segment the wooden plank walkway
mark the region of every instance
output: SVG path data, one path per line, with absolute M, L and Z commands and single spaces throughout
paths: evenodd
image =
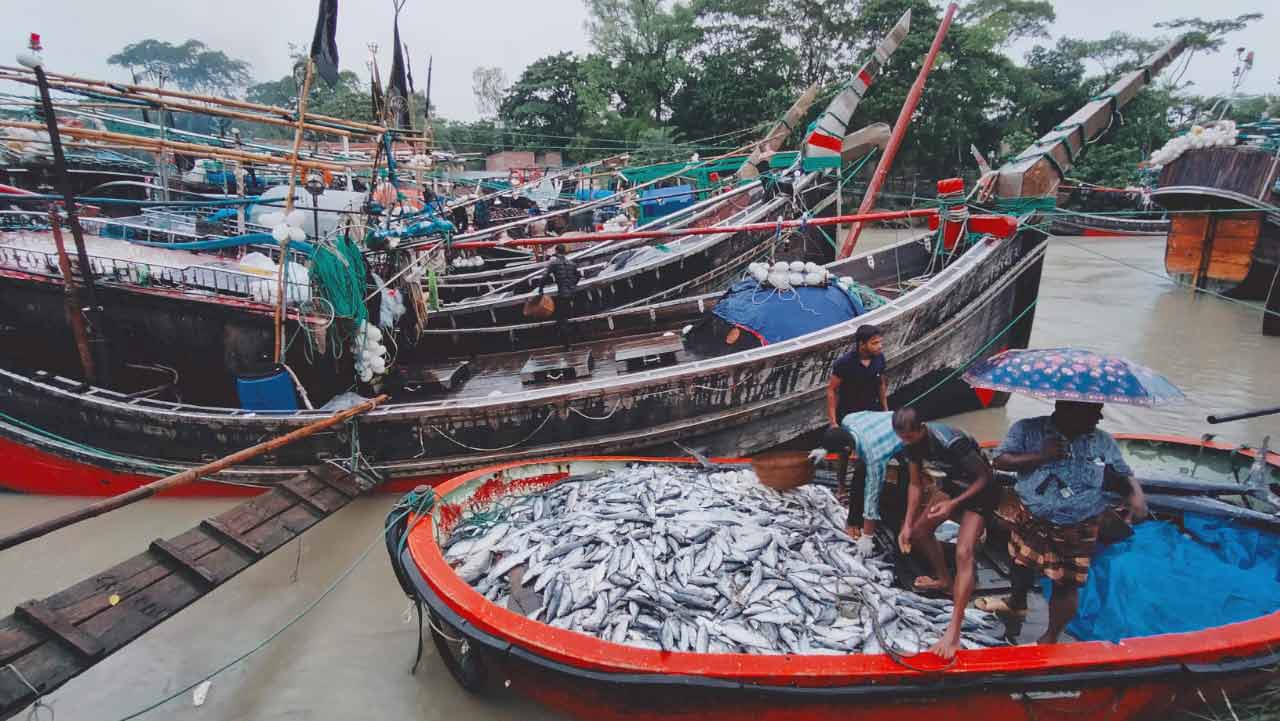
M 0 620 L 0 719 L 7 719 L 38 698 L 22 677 L 42 694 L 48 694 L 290 541 L 374 486 L 364 479 L 332 466 L 320 465 L 171 539 L 155 539 L 146 551 L 44 599 L 20 604 L 11 616 Z

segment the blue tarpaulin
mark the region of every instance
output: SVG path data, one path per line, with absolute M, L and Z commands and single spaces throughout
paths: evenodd
M 1174 524 L 1154 520 L 1136 525 L 1133 536 L 1102 551 L 1093 561 L 1087 583 L 1080 591 L 1078 612 L 1066 631 L 1077 639 L 1118 641 L 1123 638 L 1196 631 L 1264 616 L 1280 609 L 1280 537 L 1265 531 L 1239 527 L 1226 518 L 1188 513 L 1183 522 L 1193 539 L 1183 535 Z
M 696 200 L 692 186 L 683 184 L 641 191 L 639 202 L 642 212 L 646 218 L 660 217 L 685 208 L 693 204 Z
M 746 279 L 733 285 L 717 303 L 713 311 L 715 315 L 728 322 L 752 332 L 766 344 L 779 342 L 840 323 L 861 315 L 865 310 L 861 302 L 833 284 L 825 287 L 801 287 L 781 292 L 770 287 L 763 287 L 753 279 Z

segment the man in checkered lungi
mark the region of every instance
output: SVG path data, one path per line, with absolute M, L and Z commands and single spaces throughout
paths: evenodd
M 1127 501 L 1130 520 L 1136 521 L 1147 515 L 1144 495 L 1112 436 L 1096 428 L 1102 417 L 1102 404 L 1059 400 L 1052 415 L 1021 420 L 1014 424 L 996 453 L 995 468 L 1018 472 L 1015 488 L 1019 500 L 1008 518 L 1012 525 L 1009 551 L 1014 563 L 1013 593 L 1002 606 L 987 609 L 1010 614 L 1025 614 L 1027 594 L 1035 582 L 1034 569 L 1038 569 L 1052 581 L 1048 628 L 1038 643 L 1055 643 L 1077 610 L 1078 589 L 1085 583 L 1096 548 L 1101 514 L 1106 510 L 1102 483 L 1108 471 L 1126 478 L 1131 489 Z

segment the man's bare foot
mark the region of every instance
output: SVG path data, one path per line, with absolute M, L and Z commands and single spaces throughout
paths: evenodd
M 847 532 L 850 537 L 855 540 L 861 538 L 862 534 L 862 528 L 859 526 L 847 526 L 846 529 Z
M 949 661 L 953 659 L 959 647 L 959 636 L 948 633 L 941 638 L 930 648 L 930 652 L 936 655 L 945 661 Z
M 1052 636 L 1047 632 L 1036 640 L 1037 645 L 1050 645 L 1058 643 L 1058 639 L 1056 636 Z
M 1021 603 L 1015 603 L 1012 596 L 1003 597 L 983 596 L 974 601 L 974 607 L 979 610 L 995 614 L 1007 618 L 1012 617 L 1021 618 L 1027 615 L 1026 599 L 1024 598 Z
M 951 593 L 952 579 L 937 579 L 927 576 L 918 576 L 913 583 L 913 590 L 926 593 L 931 592 L 944 592 Z

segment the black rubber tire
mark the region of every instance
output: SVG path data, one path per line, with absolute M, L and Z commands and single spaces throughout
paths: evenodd
M 478 651 L 471 647 L 470 642 L 464 639 L 460 645 L 444 637 L 441 631 L 455 638 L 461 638 L 461 634 L 456 629 L 444 622 L 433 612 L 431 612 L 431 633 L 433 642 L 442 661 L 449 672 L 462 687 L 469 692 L 479 695 L 492 695 L 492 689 L 488 682 L 488 671 Z

